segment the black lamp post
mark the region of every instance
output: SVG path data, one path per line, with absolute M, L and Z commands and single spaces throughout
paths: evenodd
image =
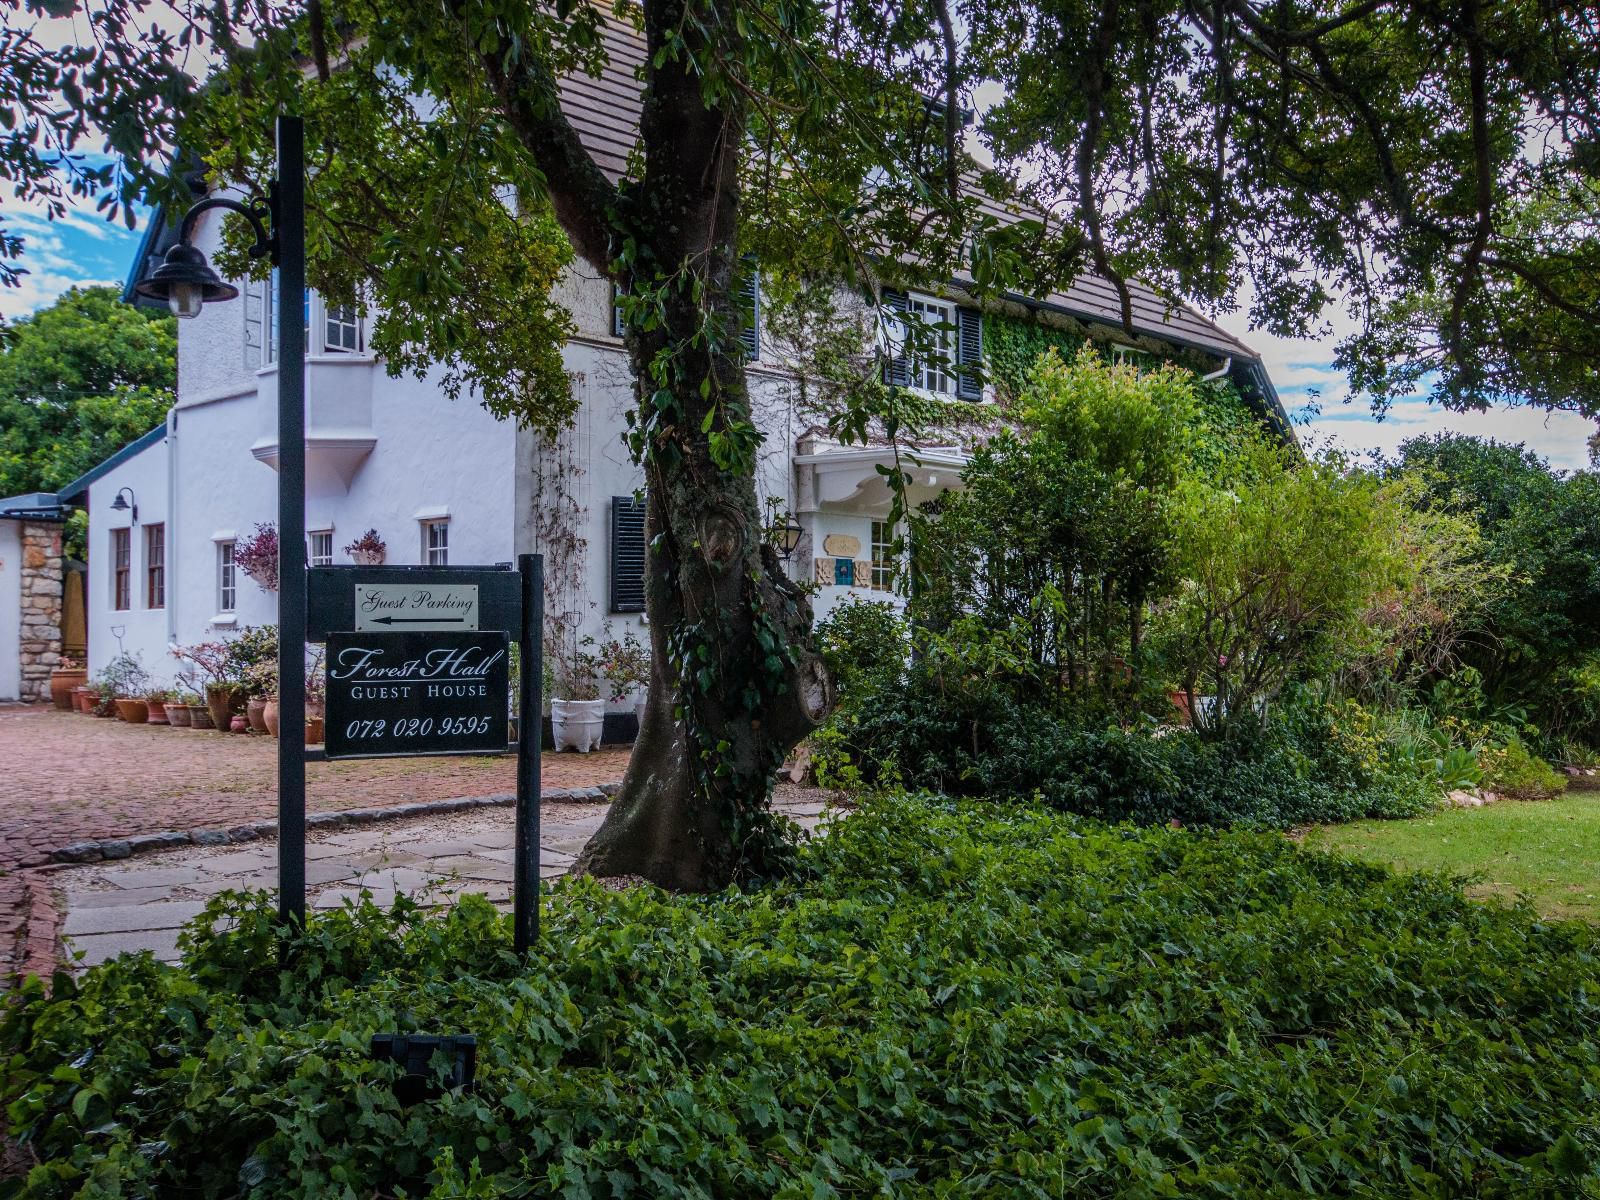
M 250 257 L 268 257 L 279 273 L 277 290 L 279 345 L 278 395 L 279 669 L 281 735 L 278 746 L 278 796 L 279 918 L 302 924 L 305 913 L 304 859 L 305 791 L 304 743 L 306 594 L 304 493 L 305 487 L 305 299 L 304 136 L 301 118 L 284 116 L 277 120 L 278 176 L 263 207 L 216 196 L 200 200 L 183 215 L 177 243 L 150 277 L 136 285 L 138 295 L 166 301 L 178 318 L 196 317 L 205 303 L 233 300 L 240 291 L 219 277 L 200 250 L 189 244 L 197 217 L 216 207 L 241 214 L 250 224 L 256 237 Z

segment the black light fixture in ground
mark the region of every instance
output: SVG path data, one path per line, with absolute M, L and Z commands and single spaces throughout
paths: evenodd
M 179 318 L 196 318 L 205 304 L 235 299 L 240 291 L 218 275 L 192 240 L 198 216 L 214 208 L 235 212 L 249 222 L 256 237 L 249 256 L 268 258 L 277 271 L 279 358 L 278 386 L 279 674 L 281 737 L 278 744 L 278 786 L 279 918 L 301 924 L 305 914 L 304 828 L 305 814 L 305 748 L 299 733 L 304 727 L 306 603 L 305 518 L 305 294 L 304 133 L 301 118 L 284 116 L 277 121 L 278 176 L 265 203 L 249 204 L 223 197 L 207 197 L 194 204 L 183 216 L 177 241 L 160 266 L 134 288 L 138 295 L 166 302 Z

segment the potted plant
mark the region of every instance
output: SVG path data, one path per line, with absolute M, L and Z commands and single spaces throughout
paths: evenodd
M 197 675 L 202 681 L 207 713 L 205 722 L 195 720 L 191 722 L 194 728 L 212 728 L 224 731 L 229 730 L 234 710 L 242 711 L 244 706 L 243 690 L 234 673 L 234 663 L 230 655 L 228 644 L 223 642 L 204 642 L 191 646 L 174 648 L 172 654 L 186 664 L 191 675 Z
M 191 728 L 192 715 L 189 708 L 190 694 L 177 690 L 168 691 L 168 697 L 163 706 L 170 726 L 181 728 Z M 197 702 L 199 697 L 193 697 Z
M 144 698 L 148 707 L 149 723 L 155 725 L 170 725 L 165 710 L 166 702 L 170 696 L 169 692 L 164 689 L 156 688 L 147 692 Z
M 236 543 L 234 553 L 234 562 L 238 569 L 257 583 L 264 591 L 275 592 L 278 587 L 278 536 L 275 523 L 258 523 L 254 532 Z
M 148 690 L 150 681 L 137 656 L 120 651 L 103 669 L 98 679 L 100 699 L 96 714 L 106 716 L 115 715 L 129 723 L 145 723 L 148 719 L 148 707 L 143 697 Z
M 275 738 L 279 736 L 279 711 L 277 694 L 274 693 L 264 698 L 262 717 L 265 730 L 269 735 Z
M 63 656 L 52 671 L 50 684 L 52 701 L 58 710 L 70 712 L 75 709 L 74 689 L 86 685 L 88 676 L 85 665 L 81 660 L 68 656 Z
M 243 678 L 248 698 L 246 711 L 247 725 L 251 731 L 259 733 L 269 732 L 265 717 L 265 713 L 269 698 L 276 701 L 278 674 L 276 661 L 255 663 L 244 669 Z
M 92 712 L 97 696 L 96 689 L 87 683 L 73 688 L 72 693 L 75 711 L 86 716 Z
M 646 702 L 645 690 L 649 684 L 651 669 L 651 654 L 630 629 L 626 630 L 620 638 L 612 636 L 609 621 L 604 630 L 605 639 L 598 648 L 601 670 L 607 680 L 611 703 L 620 704 L 631 696 L 636 719 L 641 726 Z
M 232 674 L 239 679 L 247 698 L 245 713 L 248 728 L 254 732 L 267 733 L 264 717 L 266 697 L 277 693 L 277 667 L 278 641 L 276 625 L 248 626 L 227 643 L 229 652 Z
M 551 705 L 552 735 L 555 751 L 571 748 L 586 753 L 600 745 L 603 731 L 605 702 L 600 693 L 601 666 L 599 657 L 588 648 L 595 645 L 594 638 L 586 635 L 580 638 L 574 630 L 570 635 L 559 639 L 553 657 L 554 684 Z
M 386 558 L 386 544 L 375 529 L 368 529 L 351 543 L 343 547 L 344 551 L 357 565 L 370 566 L 382 565 Z

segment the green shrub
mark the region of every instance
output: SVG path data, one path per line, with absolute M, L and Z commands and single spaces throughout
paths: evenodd
M 1483 768 L 1483 785 L 1486 789 L 1514 799 L 1534 800 L 1548 799 L 1565 791 L 1567 784 L 1566 777 L 1535 755 L 1518 739 L 1510 739 L 1502 746 L 1484 751 L 1480 758 Z
M 1599 1065 L 1592 1033 L 1600 1019 L 1600 932 L 1466 899 L 1455 884 L 1301 852 L 1280 836 L 1117 829 L 1026 808 L 878 801 L 803 854 L 806 877 L 764 892 L 671 898 L 649 888 L 611 894 L 586 881 L 560 886 L 548 904 L 542 945 L 525 968 L 511 957 L 507 921 L 480 899 L 428 920 L 410 905 L 315 916 L 279 975 L 268 898 L 220 900 L 190 931 L 192 965 L 180 970 L 133 957 L 94 968 L 50 1002 L 33 983 L 0 1023 L 12 1129 L 37 1163 L 15 1192 L 26 1197 L 712 1197 L 908 1196 L 1239 1197 L 1351 1196 L 1600 1197 Z M 478 1087 L 400 1110 L 389 1088 L 396 1069 L 367 1059 L 372 1033 L 419 1030 L 479 1036 Z M 213 937 L 209 922 L 226 915 L 240 931 Z
M 1299 701 L 1284 706 L 1263 729 L 1253 722 L 1239 724 L 1218 738 L 1204 738 L 1188 729 L 1157 729 L 1148 723 L 1127 730 L 1090 711 L 1073 712 L 1018 701 L 1010 690 L 973 675 L 954 684 L 939 677 L 927 656 L 899 670 L 856 680 L 856 688 L 817 742 L 815 756 L 828 782 L 866 786 L 904 786 L 997 800 L 1037 798 L 1064 811 L 1110 820 L 1272 828 L 1362 818 L 1415 816 L 1430 809 L 1442 796 L 1433 768 L 1402 762 L 1377 737 L 1370 714 L 1354 706 L 1335 719 L 1321 702 Z

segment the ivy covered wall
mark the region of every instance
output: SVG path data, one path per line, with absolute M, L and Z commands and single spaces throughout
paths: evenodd
M 1094 343 L 1106 352 L 1112 343 L 1108 336 L 1095 337 L 1084 328 L 1076 329 L 1042 321 L 1036 316 L 992 311 L 984 313 L 984 351 L 989 381 L 1003 406 L 1015 401 L 1034 362 L 1045 350 L 1054 348 L 1064 361 L 1070 362 L 1086 343 Z M 1222 443 L 1230 442 L 1245 429 L 1271 430 L 1230 379 L 1224 378 L 1199 383 L 1198 390 L 1206 427 Z M 1134 349 L 1151 354 L 1154 358 L 1191 371 L 1197 378 L 1206 372 L 1199 354 L 1141 337 Z

